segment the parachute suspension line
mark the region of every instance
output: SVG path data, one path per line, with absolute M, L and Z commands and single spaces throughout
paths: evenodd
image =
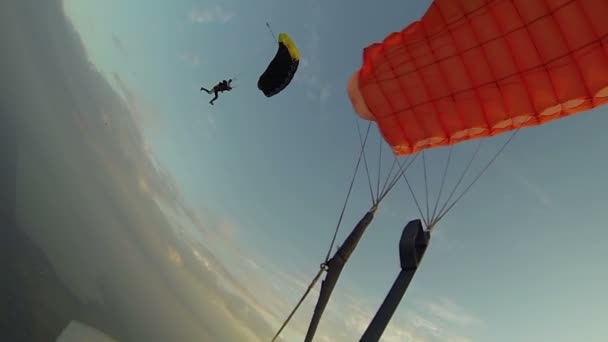
M 366 156 L 364 153 L 363 158 L 365 165 L 368 178 L 368 183 L 370 192 L 374 206 L 373 208 L 377 208 L 380 203 L 397 183 L 401 175 L 398 172 L 395 176 L 393 173 L 398 162 L 397 158 L 394 159 L 386 177 L 382 182 L 382 188 L 380 185 L 381 183 L 382 173 L 383 140 L 379 137 L 379 144 L 377 177 L 375 186 L 376 190 L 375 195 L 372 184 L 372 178 L 368 165 Z M 360 139 L 361 141 L 361 133 L 359 133 Z M 359 132 L 361 130 L 359 126 L 358 128 Z M 404 159 L 408 160 L 409 156 Z M 409 164 L 407 168 L 409 168 Z
M 318 272 L 317 274 L 311 282 L 305 292 L 296 305 L 282 325 L 275 335 L 271 341 L 273 342 L 278 338 L 293 316 L 304 300 L 310 292 L 314 287 L 319 279 L 323 271 L 327 270 L 326 269 L 322 267 Z
M 340 226 L 351 194 L 361 161 L 364 156 L 364 151 L 371 126 L 371 121 L 368 125 L 367 131 L 364 139 L 361 143 L 361 148 L 355 168 L 347 193 L 339 218 L 339 219 L 326 256 L 324 262 L 320 265 L 320 269 L 309 285 L 307 289 L 275 335 L 272 340 L 274 342 L 285 328 L 293 316 L 317 282 L 319 279 L 322 273 L 328 269 L 327 264 L 330 258 L 331 252 L 335 243 Z
M 355 168 L 347 193 L 338 221 L 337 225 L 335 229 L 334 234 L 332 239 L 325 259 L 323 265 L 329 261 L 332 250 L 336 240 L 338 231 L 342 221 L 347 205 L 350 196 L 352 191 L 358 170 L 359 169 L 362 157 L 364 157 L 364 149 L 368 139 L 369 133 L 371 126 L 371 122 L 368 126 L 365 138 L 362 142 L 362 146 L 359 155 Z
M 395 166 L 396 166 L 397 159 L 395 158 L 393 161 L 393 163 L 385 180 L 382 187 L 381 193 L 384 194 L 387 186 L 389 183 L 390 176 L 391 176 Z
M 427 171 L 425 154 L 426 150 L 425 152 L 423 149 L 422 154 L 423 169 L 425 188 L 426 209 L 426 213 L 427 219 L 430 217 L 429 206 L 429 196 Z
M 364 151 L 365 147 L 365 143 L 361 135 L 361 131 L 358 119 L 356 122 L 362 149 L 363 157 L 364 164 L 368 180 L 368 183 L 371 197 L 372 203 L 374 207 L 378 204 L 374 195 L 373 191 L 371 178 L 368 165 L 366 156 Z M 368 128 L 367 132 L 369 133 L 369 130 L 371 126 L 371 122 L 369 123 L 368 124 Z
M 400 176 L 398 171 L 393 177 L 392 173 L 395 167 L 398 163 L 398 161 L 396 157 L 395 157 L 393 161 L 393 163 L 385 181 L 383 187 L 380 198 L 382 200 L 392 189 L 396 183 Z M 409 157 L 409 155 L 406 159 L 406 161 Z M 391 178 L 392 175 L 392 180 Z
M 377 179 L 376 192 L 379 197 L 380 194 L 380 177 L 381 173 L 382 157 L 383 144 L 381 139 L 378 139 L 379 141 L 378 163 L 378 175 Z
M 450 193 L 448 197 L 445 202 L 439 210 L 439 217 L 443 211 L 446 207 L 454 195 L 456 191 L 462 182 L 472 164 L 475 159 L 481 148 L 481 146 L 484 140 L 479 140 L 477 147 L 475 151 L 471 157 L 469 161 L 459 178 L 456 184 Z M 435 221 L 435 223 L 437 223 L 437 219 L 435 218 L 431 221 Z
M 404 174 L 404 170 L 402 170 L 403 179 L 404 179 L 413 198 L 416 206 L 423 221 L 425 225 L 425 226 L 429 227 L 429 223 L 422 210 L 419 203 L 417 198 L 407 178 Z M 401 164 L 398 165 L 401 167 Z M 415 155 L 418 156 L 418 154 Z
M 394 158 L 396 166 L 397 165 L 399 165 L 400 171 L 397 172 L 397 173 L 391 181 L 389 186 L 387 188 L 382 195 L 380 199 L 381 200 L 388 195 L 388 194 L 394 187 L 409 168 L 418 157 L 417 153 L 409 162 L 404 169 L 403 165 L 398 161 L 398 160 L 396 156 Z M 409 156 L 405 158 L 406 162 L 409 158 Z
M 402 170 L 398 176 L 403 176 L 412 197 L 419 213 L 425 225 L 430 230 L 455 206 L 481 177 L 503 152 L 513 139 L 520 128 L 516 128 L 507 140 L 492 157 L 490 160 L 474 178 L 466 188 L 452 200 L 480 151 L 482 144 L 485 140 L 480 140 L 475 150 L 458 179 L 458 180 L 443 204 L 439 207 L 446 183 L 449 168 L 452 158 L 453 150 L 453 146 L 450 147 L 444 169 L 438 196 L 433 206 L 432 215 L 430 212 L 427 168 L 426 164 L 425 150 L 414 156 L 422 155 L 422 163 L 425 185 L 426 207 L 426 215 L 424 215 L 420 202 L 411 185 L 400 162 L 396 162 Z
M 276 36 L 273 31 L 269 23 L 267 22 L 266 21 L 266 25 L 269 31 L 272 36 L 275 43 L 279 40 L 276 37 Z
M 447 159 L 445 167 L 443 174 L 441 183 L 437 198 L 435 202 L 433 212 L 431 216 L 431 221 L 434 221 L 435 216 L 437 212 L 438 207 L 442 194 L 446 179 L 447 179 L 447 173 L 451 159 L 452 154 L 454 145 L 450 145 Z
M 505 149 L 513 139 L 516 135 L 519 132 L 520 128 L 518 128 L 513 131 L 508 139 L 499 150 L 474 179 L 454 202 L 441 214 L 434 220 L 433 224 L 437 223 L 440 220 L 451 210 L 454 206 L 470 189 L 481 177 L 490 166 L 495 162 L 498 157 Z

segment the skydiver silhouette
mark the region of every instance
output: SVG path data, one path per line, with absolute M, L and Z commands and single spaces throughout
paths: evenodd
M 214 98 L 209 102 L 212 106 L 215 103 L 213 103 L 218 97 L 218 93 L 220 92 L 229 91 L 233 89 L 231 84 L 232 80 L 232 79 L 227 80 L 229 81 L 223 80 L 217 84 L 210 90 L 207 89 L 203 87 L 199 90 L 203 91 L 203 90 L 209 94 L 215 93 L 214 94 Z

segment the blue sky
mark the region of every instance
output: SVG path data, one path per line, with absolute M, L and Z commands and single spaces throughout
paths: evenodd
M 346 96 L 346 81 L 361 64 L 362 48 L 420 17 L 431 1 L 408 2 L 398 1 L 285 2 L 275 1 L 121 1 L 87 2 L 64 0 L 65 10 L 83 41 L 90 61 L 128 102 L 149 151 L 169 173 L 187 207 L 196 212 L 198 222 L 171 215 L 173 222 L 188 232 L 188 239 L 200 240 L 252 294 L 271 314 L 264 317 L 277 329 L 314 274 L 327 249 L 358 154 L 359 140 L 355 115 Z M 485 175 L 439 225 L 422 266 L 385 335 L 391 341 L 453 341 L 599 341 L 607 335 L 608 303 L 604 294 L 608 279 L 601 262 L 608 254 L 602 243 L 608 239 L 605 229 L 608 182 L 604 179 L 607 109 L 599 109 L 541 127 L 523 130 Z M 319 340 L 345 341 L 359 336 L 377 309 L 398 271 L 397 242 L 404 224 L 419 215 L 403 181 L 383 203 L 376 218 L 346 268 L 318 333 Z M 300 48 L 302 63 L 291 85 L 279 95 L 267 100 L 256 87 L 257 79 L 277 49 L 264 24 L 269 21 L 277 33 L 287 31 Z M 370 206 L 367 182 L 361 172 L 339 236 L 339 242 Z M 201 87 L 236 75 L 238 88 L 221 96 L 214 107 L 208 106 L 208 96 L 197 91 Z M 285 339 L 298 338 L 310 318 L 317 293 L 313 292 L 285 333 Z M 446 150 L 429 152 L 432 185 L 437 188 Z M 377 166 L 379 135 L 373 127 L 368 156 L 372 172 Z M 455 165 L 463 166 L 475 145 L 461 144 Z M 507 136 L 484 141 L 488 154 L 496 150 Z M 410 178 L 420 189 L 421 175 L 414 173 Z M 387 148 L 383 149 L 384 160 L 390 161 Z M 214 229 L 203 231 L 197 224 Z

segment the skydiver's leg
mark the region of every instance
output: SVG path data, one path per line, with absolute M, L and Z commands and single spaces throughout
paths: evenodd
M 209 90 L 203 87 L 202 86 L 200 90 L 203 91 L 203 90 L 209 94 L 213 93 Z
M 215 91 L 214 95 L 215 94 L 214 98 L 210 101 L 210 104 L 213 105 L 213 103 L 218 97 L 218 91 Z

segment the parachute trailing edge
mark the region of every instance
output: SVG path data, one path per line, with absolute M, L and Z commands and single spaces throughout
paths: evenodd
M 264 72 L 259 78 L 258 83 L 258 89 L 262 91 L 266 97 L 271 97 L 283 91 L 291 82 L 298 68 L 300 59 L 299 50 L 289 35 L 285 33 L 280 33 L 278 37 L 278 49 L 273 59 Z

